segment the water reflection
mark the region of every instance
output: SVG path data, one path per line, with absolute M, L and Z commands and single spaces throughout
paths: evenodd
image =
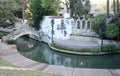
M 56 51 L 49 48 L 47 44 L 39 42 L 29 38 L 25 37 L 20 37 L 22 38 L 17 39 L 17 43 L 19 52 L 23 55 L 27 57 L 36 61 L 42 62 L 44 63 L 56 65 L 61 66 L 73 67 L 86 68 L 105 68 L 109 69 L 112 68 L 110 69 L 120 68 L 120 54 L 109 55 L 97 56 L 85 56 L 71 55 L 58 52 L 56 52 Z

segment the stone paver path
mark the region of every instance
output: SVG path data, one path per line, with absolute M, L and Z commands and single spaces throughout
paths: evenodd
M 4 60 L 5 60 L 13 64 L 21 67 L 22 68 L 26 68 L 35 70 L 47 73 L 58 74 L 65 76 L 120 76 L 120 69 L 114 69 L 116 70 L 108 69 L 89 69 L 77 68 L 73 68 L 61 66 L 50 65 L 42 63 L 37 62 L 24 57 L 25 56 L 20 55 L 17 51 L 16 49 L 10 48 L 13 46 L 9 45 L 8 45 L 4 43 L 2 43 L 0 51 L 1 53 L 0 52 L 0 57 Z
M 59 44 L 58 45 L 70 47 L 79 48 L 96 48 L 101 46 L 95 41 L 91 41 L 79 40 L 69 39 L 63 40 L 59 39 L 55 39 L 55 43 Z

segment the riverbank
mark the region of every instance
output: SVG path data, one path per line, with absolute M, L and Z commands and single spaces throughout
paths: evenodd
M 72 68 L 61 66 L 50 65 L 42 63 L 37 62 L 24 57 L 25 56 L 20 55 L 17 51 L 17 50 L 12 48 L 11 49 L 12 45 L 8 45 L 4 43 L 2 43 L 2 53 L 1 57 L 2 59 L 7 61 L 13 64 L 23 68 L 27 68 L 35 70 L 41 72 L 55 74 L 59 74 L 63 76 L 81 76 L 79 75 L 84 76 L 117 76 L 115 75 L 120 76 L 120 69 L 89 69 L 85 68 L 87 69 L 81 68 Z
M 67 53 L 67 54 L 80 55 L 88 56 L 92 56 L 97 55 L 95 56 L 100 55 L 104 55 L 113 54 L 120 53 L 119 51 L 117 52 L 100 52 L 100 49 L 99 48 L 87 49 L 75 50 L 70 48 L 66 48 L 59 46 L 54 45 L 56 44 L 52 45 L 54 44 L 48 44 L 50 48 L 58 52 Z
M 56 51 L 64 53 L 74 54 L 79 55 L 103 55 L 110 54 L 119 53 L 119 51 L 117 51 L 117 48 L 115 44 L 108 42 L 104 40 L 104 46 L 102 46 L 102 52 L 101 49 L 101 44 L 98 43 L 97 38 L 92 38 L 94 39 L 87 37 L 88 38 L 84 37 L 86 38 L 82 37 L 76 37 L 74 38 L 73 36 L 72 38 L 63 40 L 59 39 L 54 39 L 54 43 L 52 44 L 48 44 L 50 48 L 55 50 Z

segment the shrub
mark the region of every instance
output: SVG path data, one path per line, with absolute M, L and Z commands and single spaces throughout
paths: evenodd
M 14 40 L 8 40 L 7 43 L 10 44 L 15 44 L 17 42 Z
M 117 35 L 117 40 L 120 40 L 120 10 L 115 16 L 115 18 L 114 16 L 110 23 L 112 23 L 116 24 L 119 30 L 118 37 Z
M 116 24 L 111 23 L 106 25 L 106 29 L 105 36 L 108 38 L 114 39 L 112 38 L 117 38 L 118 34 L 119 34 L 119 30 L 118 26 L 114 25 Z
M 117 49 L 115 45 L 111 44 L 106 45 L 102 46 L 102 52 L 108 52 L 112 53 L 116 52 Z
M 100 14 L 94 17 L 96 18 L 93 19 L 91 27 L 93 31 L 97 33 L 98 35 L 99 33 L 99 27 L 101 20 L 105 20 L 106 20 L 106 16 L 104 14 Z M 105 22 L 106 22 L 107 21 L 105 21 Z
M 90 52 L 95 54 L 99 53 L 99 48 L 94 48 L 89 50 L 91 51 Z
M 0 39 L 4 36 L 2 35 L 4 34 L 0 33 Z

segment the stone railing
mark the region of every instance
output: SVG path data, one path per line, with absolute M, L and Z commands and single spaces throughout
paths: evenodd
M 23 26 L 19 29 L 18 29 L 15 31 L 11 33 L 6 36 L 5 36 L 2 38 L 4 42 L 5 41 L 10 39 L 14 39 L 14 40 L 23 35 L 28 34 L 32 34 L 38 37 L 40 37 L 40 32 L 36 31 L 32 28 L 28 26 Z

